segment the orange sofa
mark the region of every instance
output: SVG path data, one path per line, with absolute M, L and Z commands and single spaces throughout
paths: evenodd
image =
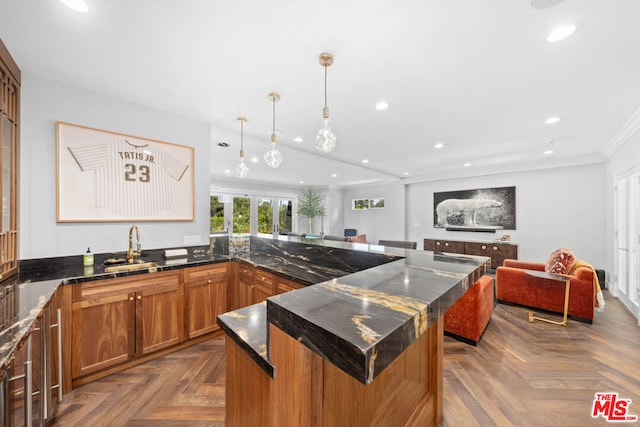
M 513 303 L 529 307 L 536 308 L 558 313 L 563 313 L 564 305 L 565 285 L 557 281 L 535 277 L 526 274 L 526 270 L 532 270 L 545 271 L 545 263 L 529 262 L 507 259 L 502 265 L 496 269 L 496 290 L 498 302 Z M 575 320 L 579 320 L 588 323 L 592 323 L 594 316 L 594 299 L 595 295 L 594 272 L 591 268 L 578 266 L 570 276 L 570 288 L 568 310 L 568 315 Z
M 494 281 L 492 277 L 484 275 L 469 288 L 444 314 L 444 330 L 447 335 L 467 343 L 474 345 L 478 344 L 491 318 L 495 306 L 494 289 Z

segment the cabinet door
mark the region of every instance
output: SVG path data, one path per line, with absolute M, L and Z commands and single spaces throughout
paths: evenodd
M 185 283 L 187 295 L 187 304 L 188 338 L 193 338 L 219 329 L 217 322 L 217 316 L 227 311 L 227 293 L 228 267 L 226 263 L 220 265 L 208 266 L 188 269 L 185 273 Z
M 113 295 L 107 295 L 91 299 L 87 297 L 81 301 L 73 303 L 72 310 L 73 333 L 72 338 L 72 374 L 74 378 L 128 361 L 134 356 L 135 348 L 135 293 L 120 293 Z
M 143 355 L 182 342 L 184 338 L 184 296 L 178 273 L 167 276 L 158 276 L 153 278 L 153 283 L 146 284 L 136 294 L 136 355 Z
M 238 303 L 240 308 L 253 304 L 254 274 L 254 268 L 241 262 L 238 271 Z
M 2 199 L 2 212 L 0 219 L 0 279 L 6 278 L 17 272 L 18 262 L 17 244 L 18 240 L 18 218 L 17 214 L 18 196 L 18 177 L 17 166 L 19 162 L 19 145 L 20 125 L 19 121 L 20 101 L 20 71 L 4 45 L 0 40 L 0 179 L 0 195 Z

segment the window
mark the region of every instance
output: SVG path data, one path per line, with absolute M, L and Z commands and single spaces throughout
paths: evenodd
M 210 196 L 210 233 L 221 232 L 225 231 L 224 208 L 224 204 L 220 201 L 218 196 Z
M 250 234 L 251 230 L 251 226 L 250 221 L 251 217 L 250 213 L 251 199 L 246 197 L 233 197 L 233 234 Z
M 279 201 L 278 219 L 279 229 L 280 233 L 286 233 L 293 231 L 292 222 L 293 200 L 281 199 Z
M 258 222 L 258 233 L 273 233 L 273 205 L 271 199 L 257 198 Z
M 210 198 L 210 233 L 222 233 L 260 235 L 264 237 L 271 237 L 274 233 L 283 234 L 296 231 L 297 225 L 296 201 L 295 196 L 288 194 L 282 194 L 273 196 L 261 194 L 252 195 L 238 192 L 222 191 L 212 188 Z

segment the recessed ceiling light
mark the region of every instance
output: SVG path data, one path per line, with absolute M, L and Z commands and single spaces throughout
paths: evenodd
M 552 124 L 557 123 L 561 120 L 560 117 L 555 116 L 551 116 L 546 119 L 544 123 L 547 124 Z
M 338 175 L 334 173 L 334 174 L 331 175 L 332 178 L 336 178 Z
M 228 169 L 227 168 L 224 172 L 227 174 L 229 174 L 231 171 Z
M 300 184 L 304 184 L 304 181 L 302 180 L 299 181 Z
M 550 150 L 546 150 L 542 153 L 545 155 L 549 155 L 554 153 L 554 151 L 549 149 Z
M 256 163 L 260 160 L 258 158 L 254 156 L 254 157 L 251 158 L 251 161 L 255 163 Z
M 88 12 L 89 9 L 88 6 L 84 0 L 59 0 L 68 7 L 76 11 L 84 13 Z
M 409 175 L 409 172 L 405 171 L 404 173 L 403 171 L 403 175 Z
M 377 109 L 375 110 L 381 111 L 386 110 L 389 106 L 387 102 L 381 101 L 377 103 L 375 107 Z
M 226 148 L 227 147 L 229 147 L 229 144 L 225 142 L 221 142 L 217 143 L 218 146 Z
M 362 163 L 366 164 L 369 163 L 369 160 L 367 159 L 364 159 L 363 158 Z
M 437 142 L 434 146 L 434 148 L 439 149 L 440 149 L 444 148 L 444 144 L 441 142 Z
M 552 31 L 548 35 L 546 40 L 549 42 L 556 42 L 565 39 L 574 33 L 576 29 L 576 26 L 572 24 L 562 25 L 557 27 Z
M 304 141 L 302 137 L 298 136 L 294 138 L 294 141 L 298 143 L 300 143 Z
M 471 163 L 467 163 L 469 162 L 466 163 L 462 166 L 466 167 L 470 167 L 471 165 Z

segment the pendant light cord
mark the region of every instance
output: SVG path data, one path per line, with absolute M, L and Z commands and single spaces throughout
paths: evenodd
M 327 65 L 324 65 L 324 71 L 325 69 L 324 78 L 324 90 L 325 108 L 326 108 L 328 103 L 327 100 Z
M 272 126 L 273 126 L 272 132 L 275 138 L 275 114 L 276 116 L 275 107 L 276 100 L 275 96 L 272 97 L 273 105 L 273 122 Z

